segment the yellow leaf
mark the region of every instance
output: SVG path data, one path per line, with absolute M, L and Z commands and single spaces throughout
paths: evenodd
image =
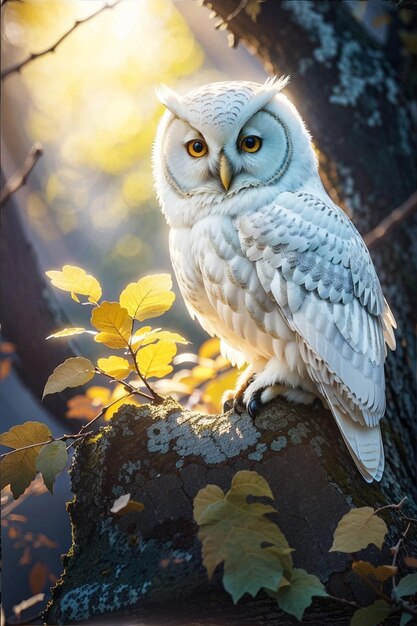
M 225 495 L 224 491 L 218 486 L 213 484 L 209 484 L 198 492 L 194 500 L 194 506 L 193 513 L 195 521 L 199 524 L 201 523 L 201 518 L 207 507 L 219 501 L 224 499 Z
M 385 565 L 375 566 L 369 562 L 365 561 L 355 561 L 352 565 L 352 570 L 358 575 L 363 577 L 371 575 L 379 581 L 386 581 L 397 573 L 398 569 L 396 566 L 389 565 Z
M 381 549 L 384 538 L 388 531 L 387 527 L 384 521 L 376 515 L 374 509 L 370 507 L 360 507 L 351 510 L 343 516 L 335 530 L 333 544 L 329 551 L 339 551 L 347 553 L 353 553 L 365 548 L 371 543 Z
M 65 265 L 61 271 L 47 271 L 46 274 L 50 279 L 53 285 L 61 290 L 70 292 L 73 299 L 79 302 L 75 294 L 87 296 L 89 302 L 93 303 L 97 303 L 101 297 L 102 293 L 102 289 L 97 279 L 92 276 L 87 274 L 83 269 L 75 266 Z
M 50 439 L 51 435 L 50 429 L 44 424 L 40 422 L 29 421 L 15 426 L 14 426 L 7 432 L 0 434 L 0 444 L 15 449 L 36 443 L 44 443 Z
M 53 372 L 49 377 L 45 386 L 43 397 L 50 394 L 62 391 L 69 387 L 76 387 L 85 384 L 95 376 L 95 368 L 93 364 L 90 360 L 83 357 L 71 357 L 55 368 Z
M 239 375 L 237 368 L 232 368 L 231 370 L 217 377 L 205 387 L 205 393 L 209 398 L 211 403 L 216 411 L 222 411 L 222 398 L 224 393 L 230 389 L 234 389 Z
M 107 358 L 102 358 L 98 359 L 97 364 L 100 370 L 113 377 L 119 379 L 125 378 L 132 370 L 132 365 L 124 358 L 116 356 L 111 356 Z
M 104 405 L 109 402 L 111 394 L 110 390 L 106 387 L 98 386 L 90 386 L 87 390 L 85 395 L 89 398 L 93 400 L 97 400 L 97 403 Z
M 121 496 L 115 500 L 111 509 L 110 510 L 112 513 L 116 513 L 120 515 L 123 515 L 130 512 L 136 512 L 141 511 L 145 508 L 143 504 L 134 500 L 130 500 L 130 494 L 126 494 Z
M 122 406 L 127 405 L 140 406 L 140 403 L 131 396 L 125 396 L 108 408 L 104 415 L 104 420 L 109 421 L 118 410 Z
M 177 333 L 159 329 L 151 329 L 151 327 L 146 327 L 137 331 L 132 338 L 131 344 L 133 348 L 137 350 L 139 348 L 159 340 L 169 341 L 175 343 L 188 344 L 189 342 L 183 337 Z
M 273 499 L 273 495 L 268 483 L 265 478 L 256 472 L 255 471 L 241 470 L 235 474 L 232 480 L 232 485 L 231 485 L 233 492 L 245 497 L 249 495 L 260 497 L 265 497 Z
M 136 362 L 141 373 L 146 379 L 154 376 L 160 378 L 165 376 L 170 373 L 173 369 L 171 365 L 172 360 L 176 353 L 177 349 L 176 344 L 164 341 L 159 341 L 155 344 L 151 344 L 140 349 L 136 355 Z
M 132 320 L 126 309 L 122 308 L 118 302 L 109 302 L 105 301 L 98 307 L 93 309 L 91 319 L 91 324 L 100 331 L 94 338 L 98 343 L 103 343 L 111 348 L 126 348 L 129 344 L 131 330 L 132 324 Z
M 127 405 L 140 406 L 140 402 L 133 396 L 126 393 L 126 390 L 122 384 L 117 384 L 114 388 L 110 398 L 106 398 L 103 402 L 103 406 L 104 405 L 115 402 L 107 410 L 104 415 L 104 420 L 109 421 L 122 405 Z M 114 401 L 119 400 L 118 403 Z
M 94 331 L 86 330 L 85 328 L 80 327 L 76 327 L 72 328 L 65 328 L 62 330 L 52 334 L 45 338 L 47 339 L 56 338 L 67 337 L 84 333 L 87 333 L 95 335 L 96 334 Z
M 42 446 L 38 446 L 24 450 L 19 450 L 19 448 L 37 443 L 44 443 L 50 440 L 51 432 L 45 424 L 30 421 L 23 424 L 14 426 L 8 431 L 0 435 L 0 444 L 17 450 L 3 458 L 0 465 L 1 489 L 10 484 L 14 498 L 16 499 L 25 491 L 37 474 L 36 465 L 36 461 Z
M 167 311 L 172 305 L 175 299 L 175 294 L 171 291 L 172 285 L 172 281 L 170 275 L 166 274 L 158 274 L 144 277 L 135 283 L 131 283 L 124 289 L 120 295 L 120 305 L 126 309 L 132 318 L 142 321 L 154 317 L 158 317 Z
M 203 358 L 212 359 L 217 356 L 220 352 L 220 340 L 215 337 L 207 340 L 202 344 L 199 350 L 199 356 Z

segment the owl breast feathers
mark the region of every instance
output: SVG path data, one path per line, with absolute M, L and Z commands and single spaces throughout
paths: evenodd
M 168 109 L 161 122 L 155 146 L 154 167 L 158 196 L 170 227 L 170 250 L 175 273 L 188 310 L 209 334 L 220 337 L 223 353 L 236 365 L 248 364 L 244 377 L 243 403 L 251 413 L 278 394 L 295 401 L 309 402 L 318 396 L 328 405 L 361 474 L 368 482 L 382 478 L 384 459 L 379 422 L 385 411 L 385 389 L 384 366 L 387 345 L 394 350 L 394 318 L 385 300 L 371 259 L 362 239 L 347 215 L 331 201 L 320 181 L 310 137 L 296 109 L 280 91 L 284 83 L 231 83 L 210 84 L 182 98 L 165 89 L 162 97 Z

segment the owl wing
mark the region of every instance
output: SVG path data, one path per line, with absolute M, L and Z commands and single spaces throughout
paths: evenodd
M 383 468 L 383 451 L 378 423 L 385 410 L 385 383 L 383 366 L 386 355 L 385 341 L 391 349 L 395 348 L 393 329 L 395 321 L 385 300 L 369 253 L 359 234 L 347 216 L 329 200 L 328 204 L 310 193 L 284 193 L 279 195 L 275 203 L 237 218 L 234 223 L 243 250 L 247 258 L 255 264 L 257 275 L 266 293 L 273 297 L 291 329 L 296 331 L 300 352 L 309 374 L 327 400 L 350 451 L 366 480 L 379 479 Z

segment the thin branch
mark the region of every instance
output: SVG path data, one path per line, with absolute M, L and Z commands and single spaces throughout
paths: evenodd
M 152 396 L 138 389 L 130 383 L 126 381 L 122 380 L 118 380 L 109 374 L 106 373 L 98 367 L 94 369 L 97 373 L 111 379 L 112 382 L 117 382 L 125 387 L 124 388 L 132 394 L 135 394 L 145 398 L 151 401 L 155 400 L 154 396 L 154 392 L 149 388 L 152 394 Z
M 336 596 L 331 595 L 327 594 L 326 598 L 335 602 L 340 603 L 346 606 L 349 606 L 355 609 L 358 609 L 363 608 L 362 606 L 353 601 L 350 601 L 344 598 L 340 598 Z
M 393 556 L 392 565 L 394 567 L 396 566 L 397 562 L 398 555 L 401 547 L 411 526 L 411 522 L 408 522 L 407 526 L 405 530 L 396 545 L 391 548 L 391 552 Z M 393 592 L 394 590 L 395 592 L 396 585 L 396 581 L 395 574 L 393 574 L 392 579 Z
M 417 212 L 417 190 L 400 206 L 393 211 L 385 218 L 381 221 L 379 225 L 364 236 L 364 240 L 368 248 L 371 249 L 380 243 L 396 228 L 405 220 L 407 219 Z
M 380 512 L 387 509 L 395 509 L 400 510 L 407 499 L 407 496 L 406 496 L 402 498 L 402 499 L 399 503 L 395 504 L 391 504 L 385 505 L 376 509 L 374 513 L 374 515 L 375 515 Z
M 11 178 L 7 181 L 2 190 L 0 200 L 0 207 L 4 206 L 12 195 L 18 191 L 22 186 L 26 184 L 29 175 L 43 153 L 43 149 L 41 143 L 35 143 L 30 150 L 23 164 L 16 173 L 11 176 Z
M 133 318 L 132 321 L 130 336 L 130 339 L 128 343 L 128 349 L 131 356 L 134 364 L 135 370 L 139 378 L 151 394 L 152 396 L 152 400 L 157 404 L 161 404 L 164 399 L 152 389 L 145 377 L 142 374 L 137 363 L 136 356 L 140 346 L 138 348 L 135 352 L 133 349 L 131 343 L 132 338 L 134 331 L 134 325 L 135 321 Z
M 3 80 L 10 75 L 17 72 L 34 60 L 55 51 L 58 46 L 75 30 L 82 24 L 89 21 L 107 9 L 112 8 L 118 4 L 121 1 L 119 0 L 112 4 L 108 3 L 92 14 L 85 18 L 76 20 L 72 27 L 67 31 L 52 45 L 46 49 L 38 53 L 31 53 L 22 61 L 13 65 L 1 72 L 1 80 Z

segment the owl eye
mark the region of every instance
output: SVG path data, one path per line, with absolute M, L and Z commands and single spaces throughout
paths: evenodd
M 208 148 L 206 143 L 202 140 L 190 140 L 186 145 L 188 153 L 193 157 L 202 157 L 208 152 Z
M 261 148 L 262 140 L 256 136 L 250 135 L 243 138 L 239 143 L 240 149 L 246 152 L 251 153 L 257 152 Z

